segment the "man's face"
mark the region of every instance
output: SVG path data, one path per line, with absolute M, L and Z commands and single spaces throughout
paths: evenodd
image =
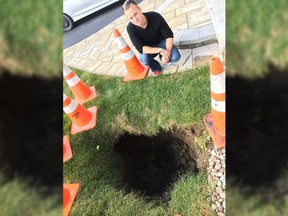
M 141 10 L 138 6 L 134 5 L 130 5 L 129 10 L 128 8 L 125 12 L 125 14 L 131 23 L 137 26 L 143 27 L 144 23 L 145 23 L 145 19 L 144 15 L 143 15 Z

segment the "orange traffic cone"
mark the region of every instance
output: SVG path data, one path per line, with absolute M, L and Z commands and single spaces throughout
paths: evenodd
M 96 123 L 97 107 L 95 106 L 92 107 L 87 109 L 85 108 L 74 100 L 68 97 L 64 94 L 63 95 L 63 108 L 64 112 L 68 115 L 72 122 L 71 134 L 73 134 L 81 132 L 85 130 L 88 130 L 95 127 Z
M 211 137 L 214 143 L 217 148 L 221 148 L 225 147 L 225 90 L 225 71 L 223 66 L 219 58 L 220 57 L 213 57 L 210 61 L 210 71 L 211 93 L 212 113 L 204 116 L 204 122 Z
M 70 143 L 69 138 L 68 136 L 64 136 L 63 139 L 63 163 L 67 161 L 72 158 L 72 151 Z
M 63 216 L 68 216 L 71 209 L 74 201 L 75 199 L 80 186 L 80 185 L 76 183 L 74 184 L 63 184 Z
M 125 76 L 124 79 L 124 81 L 138 80 L 145 78 L 149 70 L 149 67 L 147 66 L 142 65 L 138 59 L 134 54 L 133 52 L 127 44 L 117 29 L 114 29 L 114 34 L 118 46 L 128 72 Z
M 73 73 L 71 69 L 65 65 L 63 65 L 63 76 L 74 95 L 75 96 L 75 100 L 80 104 L 82 104 L 86 102 L 95 98 L 96 97 L 96 93 L 95 86 L 91 86 L 90 88 L 74 73 Z

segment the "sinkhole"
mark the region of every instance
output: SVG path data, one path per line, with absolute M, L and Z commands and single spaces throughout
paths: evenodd
M 8 72 L 3 72 L 0 77 L 0 96 L 1 100 L 0 107 L 0 168 L 1 172 L 8 180 L 17 176 L 31 179 L 32 184 L 38 183 L 50 187 L 62 187 L 62 169 L 63 163 L 62 157 L 63 146 L 62 148 L 63 137 L 62 132 L 63 128 L 62 119 L 63 114 L 61 109 L 62 105 L 62 89 L 63 81 L 61 77 L 56 77 L 47 79 L 36 76 L 27 77 L 14 75 Z
M 118 152 L 123 162 L 123 185 L 127 192 L 135 191 L 140 192 L 140 194 L 147 198 L 162 198 L 165 200 L 169 199 L 169 190 L 180 175 L 187 173 L 192 174 L 206 168 L 207 155 L 198 149 L 195 144 L 193 134 L 193 130 L 189 130 L 189 134 L 186 132 L 179 133 L 165 132 L 163 131 L 154 136 L 134 135 L 126 133 L 127 134 L 122 135 L 114 145 L 116 153 Z
M 227 113 L 226 135 L 227 143 L 226 151 L 227 167 L 227 176 L 228 180 L 234 178 L 237 182 L 253 188 L 270 186 L 276 183 L 288 166 L 288 156 L 287 133 L 288 123 L 287 119 L 288 103 L 288 69 L 281 71 L 270 65 L 269 71 L 265 76 L 255 79 L 246 79 L 242 77 L 228 77 L 226 82 L 227 86 Z

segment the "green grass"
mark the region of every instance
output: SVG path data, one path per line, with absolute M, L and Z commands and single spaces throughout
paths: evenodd
M 284 168 L 279 178 L 275 180 L 274 184 L 267 187 L 253 187 L 245 185 L 238 179 L 234 178 L 230 178 L 227 183 L 226 197 L 227 197 L 226 203 L 227 211 L 227 215 L 244 216 L 277 216 L 288 215 L 288 171 Z
M 19 178 L 8 182 L 4 180 L 2 174 L 0 174 L 0 197 L 1 215 L 10 216 L 18 216 L 22 215 L 37 216 L 58 216 L 62 214 L 62 209 L 61 200 L 59 203 L 60 197 L 50 196 L 44 197 L 39 194 L 39 189 L 34 188 L 36 187 L 27 186 L 26 180 L 23 180 Z
M 89 86 L 96 85 L 97 97 L 93 103 L 88 103 L 87 107 L 96 103 L 101 114 L 98 118 L 99 122 L 104 122 L 106 128 L 114 133 L 119 133 L 123 129 L 136 134 L 144 133 L 150 135 L 155 134 L 160 127 L 168 129 L 179 124 L 183 126 L 188 125 L 195 122 L 202 123 L 203 116 L 209 112 L 211 108 L 210 103 L 210 84 L 208 66 L 199 70 L 159 77 L 159 79 L 150 78 L 138 81 L 127 83 L 123 83 L 122 78 L 116 78 L 105 76 L 92 75 L 88 73 L 81 73 L 77 71 L 81 78 Z M 71 92 L 67 89 L 67 85 L 64 81 L 64 92 L 68 95 L 73 96 Z
M 197 70 L 190 70 L 185 72 L 157 77 L 148 77 L 143 80 L 124 83 L 122 78 L 96 75 L 77 70 L 73 70 L 87 85 L 96 87 L 97 97 L 83 106 L 87 108 L 96 105 L 98 109 L 97 118 L 97 126 L 91 130 L 70 136 L 70 140 L 74 155 L 72 159 L 64 164 L 64 183 L 80 183 L 80 189 L 70 215 L 129 215 L 134 216 L 136 212 L 139 215 L 170 215 L 179 211 L 184 216 L 192 212 L 199 216 L 203 212 L 209 212 L 209 202 L 204 202 L 204 198 L 207 194 L 208 183 L 205 175 L 182 177 L 172 188 L 172 199 L 168 207 L 144 200 L 136 193 L 127 193 L 122 189 L 121 182 L 122 163 L 118 154 L 113 151 L 113 144 L 119 136 L 125 132 L 136 134 L 152 135 L 157 133 L 159 129 L 172 130 L 190 125 L 197 124 L 204 128 L 203 116 L 210 112 L 210 95 L 209 68 L 205 67 Z M 64 113 L 64 131 L 66 135 L 70 134 L 71 121 Z M 68 95 L 73 96 L 67 85 L 64 80 L 64 92 Z
M 171 199 L 169 211 L 169 215 L 175 215 L 176 213 L 180 213 L 183 215 L 199 216 L 206 215 L 213 215 L 212 211 L 209 205 L 207 205 L 207 198 L 210 197 L 209 191 L 207 186 L 208 182 L 207 176 L 202 173 L 192 176 L 183 176 L 178 182 L 173 189 L 171 196 Z
M 246 0 L 242 1 L 227 1 L 226 8 L 226 23 L 227 29 L 226 33 L 227 45 L 227 75 L 238 75 L 251 78 L 265 75 L 268 63 L 272 63 L 276 65 L 280 68 L 283 68 L 288 65 L 288 28 L 285 27 L 288 21 L 288 5 L 286 0 L 272 1 L 267 2 L 259 0 L 253 1 Z
M 234 187 L 227 186 L 228 190 L 226 191 L 227 203 L 226 201 L 227 213 L 228 215 L 239 216 L 277 216 L 288 215 L 288 195 L 284 196 L 280 199 L 274 195 L 272 191 L 264 196 L 263 194 L 256 194 L 247 196 L 245 192 L 245 188 L 241 187 L 237 187 L 233 186 Z
M 0 10 L 0 44 L 0 73 L 2 67 L 12 73 L 27 75 L 39 75 L 45 77 L 55 76 L 56 75 L 61 76 L 62 58 L 62 12 L 62 1 L 54 0 L 42 0 L 36 1 L 32 0 L 20 1 L 14 0 L 8 1 L 0 0 L 1 5 Z

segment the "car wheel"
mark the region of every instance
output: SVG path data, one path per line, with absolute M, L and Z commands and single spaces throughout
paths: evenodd
M 71 17 L 66 14 L 63 14 L 63 29 L 64 31 L 68 31 L 72 29 L 74 25 L 74 22 Z

